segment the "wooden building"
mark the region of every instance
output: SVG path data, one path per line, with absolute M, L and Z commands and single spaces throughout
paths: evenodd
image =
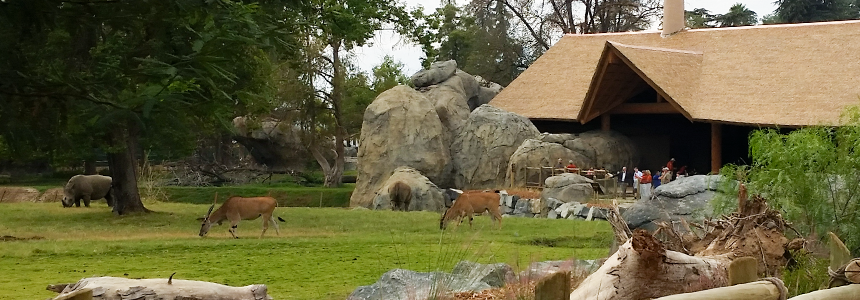
M 543 132 L 580 132 L 597 129 L 618 131 L 632 138 L 641 154 L 640 166 L 653 169 L 663 164 L 671 157 L 699 172 L 717 171 L 723 163 L 748 163 L 748 133 L 760 127 L 794 128 L 811 125 L 838 125 L 843 107 L 860 104 L 860 21 L 830 22 L 707 29 L 575 35 L 566 35 L 489 103 L 494 106 L 526 116 Z

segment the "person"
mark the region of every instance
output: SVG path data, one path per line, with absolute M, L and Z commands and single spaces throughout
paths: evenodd
M 643 172 L 638 169 L 638 167 L 634 167 L 633 176 L 633 191 L 634 199 L 639 199 L 640 193 L 640 181 L 643 175 L 644 175 Z
M 667 166 L 663 168 L 663 172 L 661 175 L 661 185 L 664 185 L 670 182 L 672 177 L 672 173 Z
M 551 174 L 554 175 L 555 175 L 559 173 L 563 173 L 565 167 L 563 163 L 562 158 L 558 158 L 557 162 L 556 163 L 553 167 Z
M 576 172 L 573 170 L 577 168 L 576 165 L 575 165 L 572 160 L 569 160 L 569 164 L 566 167 L 566 171 L 569 172 Z
M 687 175 L 686 170 L 687 166 L 685 165 L 681 167 L 680 167 L 677 173 L 677 175 L 676 179 L 678 179 L 686 176 Z
M 622 169 L 620 172 L 616 173 L 617 180 L 619 184 L 619 189 L 621 193 L 622 199 L 626 199 L 626 189 L 628 185 L 628 184 L 632 184 L 633 178 L 632 173 L 628 172 L 626 167 L 622 167 Z
M 656 171 L 652 176 L 652 194 L 655 189 L 660 186 L 661 182 L 661 175 L 662 171 Z
M 645 170 L 640 180 L 640 199 L 650 199 L 651 195 L 652 176 L 650 170 Z
M 671 172 L 675 171 L 674 170 L 674 164 L 675 160 L 676 159 L 672 158 L 667 162 L 666 167 Z

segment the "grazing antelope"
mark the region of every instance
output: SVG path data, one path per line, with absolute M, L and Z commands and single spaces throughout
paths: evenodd
M 202 237 L 206 235 L 213 224 L 220 224 L 225 220 L 229 220 L 231 225 L 229 231 L 234 238 L 238 238 L 235 232 L 239 222 L 242 220 L 254 220 L 261 216 L 263 220 L 261 238 L 262 238 L 268 228 L 269 223 L 271 222 L 279 236 L 279 227 L 273 215 L 274 210 L 278 204 L 273 197 L 251 197 L 247 198 L 236 196 L 232 196 L 224 202 L 224 204 L 213 212 L 215 202 L 210 207 L 205 217 L 197 220 L 203 220 L 199 234 Z M 281 222 L 285 222 L 283 218 L 277 217 Z
M 463 219 L 469 217 L 470 229 L 472 226 L 473 215 L 481 214 L 488 210 L 493 221 L 498 223 L 499 230 L 501 227 L 502 217 L 500 211 L 500 197 L 498 193 L 492 192 L 467 192 L 461 194 L 453 204 L 443 215 L 440 221 L 440 229 L 444 230 L 449 222 L 455 219 L 459 220 L 458 224 L 462 223 Z

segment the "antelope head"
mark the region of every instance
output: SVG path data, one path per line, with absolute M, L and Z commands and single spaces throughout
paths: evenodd
M 207 213 L 202 219 L 201 230 L 200 228 L 199 236 L 202 237 L 206 235 L 211 227 L 212 223 L 211 221 L 210 223 L 210 217 L 217 201 L 217 193 L 216 191 L 215 198 Z

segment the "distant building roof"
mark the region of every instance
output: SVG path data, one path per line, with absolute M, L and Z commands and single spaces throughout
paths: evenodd
M 584 123 L 620 105 L 626 100 L 651 87 L 667 100 L 667 104 L 691 120 L 745 124 L 798 126 L 837 123 L 843 107 L 860 104 L 860 20 L 848 21 L 688 30 L 663 38 L 658 31 L 577 35 L 566 35 L 491 101 L 491 105 L 535 119 L 580 121 Z

